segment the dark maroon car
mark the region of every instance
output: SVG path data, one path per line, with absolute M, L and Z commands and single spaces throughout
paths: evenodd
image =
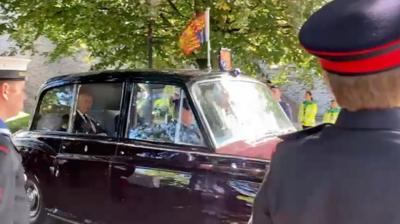
M 27 189 L 31 205 L 31 223 L 39 224 L 57 220 L 67 223 L 105 223 L 116 224 L 141 223 L 179 224 L 212 223 L 246 223 L 250 215 L 252 203 L 276 144 L 276 136 L 292 131 L 293 127 L 277 103 L 272 100 L 268 88 L 263 84 L 245 76 L 237 76 L 230 73 L 219 73 L 196 71 L 163 72 L 159 71 L 106 71 L 56 77 L 46 82 L 41 89 L 36 110 L 29 131 L 17 133 L 15 141 L 22 155 L 28 178 Z

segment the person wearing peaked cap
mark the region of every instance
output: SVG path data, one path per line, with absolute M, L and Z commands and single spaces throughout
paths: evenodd
M 323 125 L 282 137 L 282 142 L 278 144 L 268 173 L 255 199 L 251 223 L 256 224 L 374 224 L 378 223 L 393 224 L 400 223 L 400 90 L 400 0 L 334 0 L 323 7 L 309 18 L 300 31 L 300 42 L 308 52 L 319 58 L 322 67 L 326 72 L 325 77 L 342 110 L 335 125 Z
M 11 139 L 11 134 L 4 122 L 5 120 L 18 114 L 23 108 L 23 102 L 25 98 L 24 88 L 25 86 L 25 73 L 29 60 L 23 59 L 4 57 L 0 57 L 0 224 L 29 224 L 29 204 L 27 195 L 25 189 L 25 177 L 24 170 L 21 163 L 21 159 Z

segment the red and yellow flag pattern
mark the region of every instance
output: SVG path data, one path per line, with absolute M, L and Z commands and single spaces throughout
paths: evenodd
M 206 24 L 206 17 L 204 13 L 198 16 L 192 20 L 190 22 L 181 35 L 179 41 L 179 45 L 185 55 L 189 55 L 192 54 L 195 50 L 200 48 L 202 43 L 205 41 L 205 32 L 204 32 Z

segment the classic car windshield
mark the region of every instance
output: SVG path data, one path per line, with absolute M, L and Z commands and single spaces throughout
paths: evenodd
M 272 98 L 266 86 L 260 83 L 249 81 L 226 79 L 221 80 L 205 81 L 201 81 L 193 85 L 193 89 L 194 95 L 209 126 L 217 148 L 239 141 L 253 142 L 268 137 L 289 132 L 294 130 L 293 126 L 280 107 Z

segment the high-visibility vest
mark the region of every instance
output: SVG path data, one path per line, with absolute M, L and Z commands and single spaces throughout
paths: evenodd
M 341 110 L 340 108 L 331 108 L 324 114 L 323 119 L 323 123 L 335 124 Z
M 312 101 L 304 101 L 300 106 L 299 110 L 298 119 L 298 120 L 301 125 L 310 127 L 316 125 L 316 116 L 318 111 L 318 107 L 316 103 Z

